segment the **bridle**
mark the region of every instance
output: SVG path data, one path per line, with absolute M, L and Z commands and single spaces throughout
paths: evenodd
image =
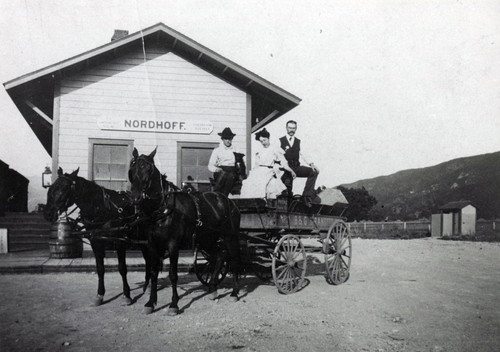
M 138 168 L 137 162 L 142 161 L 150 166 L 150 170 L 148 175 L 147 182 L 143 186 L 141 190 L 141 197 L 143 201 L 147 199 L 152 200 L 156 200 L 161 199 L 163 204 L 164 200 L 165 202 L 164 196 L 164 192 L 162 178 L 160 174 L 159 181 L 161 190 L 159 191 L 160 197 L 154 197 L 146 192 L 151 188 L 151 186 L 153 181 L 153 177 L 156 170 L 157 170 L 155 165 L 153 161 L 148 160 L 145 156 L 141 155 L 136 158 L 132 159 L 130 164 L 130 168 Z M 130 180 L 132 183 L 132 176 Z
M 65 180 L 70 182 L 70 186 L 69 190 L 66 191 L 64 195 L 66 199 L 64 203 L 61 207 L 56 207 L 57 211 L 60 213 L 67 211 L 68 208 L 74 203 L 75 203 L 76 193 L 76 180 L 73 179 L 65 175 L 60 175 L 59 178 L 61 178 Z

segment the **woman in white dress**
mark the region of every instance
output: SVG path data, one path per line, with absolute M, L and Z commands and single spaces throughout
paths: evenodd
M 280 148 L 275 148 L 270 145 L 269 133 L 265 128 L 256 134 L 256 139 L 261 143 L 262 147 L 255 155 L 255 166 L 251 171 L 247 179 L 243 181 L 240 198 L 261 198 L 274 199 L 284 191 L 286 187 L 281 180 L 281 176 L 283 172 L 281 169 L 288 170 L 292 175 L 294 179 L 296 175 L 289 166 L 284 156 L 284 151 Z

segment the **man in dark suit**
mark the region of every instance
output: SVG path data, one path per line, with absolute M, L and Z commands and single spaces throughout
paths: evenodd
M 296 138 L 295 135 L 297 128 L 297 122 L 292 120 L 291 120 L 286 123 L 287 135 L 280 138 L 280 147 L 284 150 L 286 159 L 291 169 L 296 173 L 296 177 L 307 177 L 306 183 L 303 192 L 302 197 L 307 206 L 309 206 L 316 196 L 315 187 L 315 183 L 319 173 L 319 169 L 312 162 L 308 162 L 301 152 L 300 139 Z M 293 196 L 292 190 L 293 186 L 293 180 L 292 176 L 289 172 L 285 172 L 282 177 L 283 182 L 287 188 L 289 199 Z M 300 160 L 301 160 L 309 166 L 306 166 L 301 165 Z

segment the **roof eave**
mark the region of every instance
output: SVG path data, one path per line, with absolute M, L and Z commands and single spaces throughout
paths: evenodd
M 51 75 L 60 70 L 77 64 L 91 58 L 118 48 L 122 46 L 144 38 L 159 31 L 162 31 L 173 38 L 195 49 L 201 54 L 209 56 L 227 67 L 247 77 L 252 81 L 259 85 L 271 90 L 296 105 L 300 103 L 301 99 L 228 59 L 218 54 L 210 49 L 178 32 L 162 23 L 160 23 L 134 33 L 122 38 L 106 44 L 54 64 L 30 73 L 21 76 L 4 83 L 5 90 L 10 90 L 23 84 L 45 76 Z

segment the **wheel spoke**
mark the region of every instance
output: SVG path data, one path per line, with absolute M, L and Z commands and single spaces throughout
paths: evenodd
M 286 266 L 281 267 L 283 268 L 279 268 L 282 269 L 281 273 L 277 276 L 277 280 L 280 280 L 284 275 L 285 277 L 288 271 L 288 267 Z
M 332 284 L 340 284 L 344 282 L 348 279 L 351 260 L 351 242 L 347 225 L 343 221 L 338 221 L 331 226 L 327 234 L 327 244 L 328 248 L 324 250 L 325 254 L 325 265 L 327 274 Z
M 346 269 L 349 267 L 347 263 L 346 263 L 342 257 L 341 255 L 340 259 L 343 265 L 343 268 Z
M 303 268 L 297 267 L 298 268 L 294 268 L 296 267 L 292 268 L 293 272 L 294 273 L 296 278 L 301 278 L 301 275 Z
M 291 259 L 292 259 L 292 261 L 296 262 L 299 261 L 295 259 L 299 257 L 303 254 L 302 253 L 297 251 L 298 252 L 293 253 L 293 255 Z
M 344 238 L 340 238 L 337 240 L 336 241 L 337 246 L 336 247 L 338 251 L 341 251 L 342 250 L 344 246 L 347 241 L 347 239 L 345 236 Z
M 283 248 L 281 252 L 283 258 L 285 262 L 287 262 L 289 258 L 289 252 L 288 247 L 284 246 L 283 247 Z
M 299 238 L 293 235 L 284 235 L 279 241 L 274 251 L 274 255 L 272 259 L 272 273 L 275 284 L 280 292 L 287 294 L 297 291 L 299 284 L 305 273 L 307 263 L 304 248 Z
M 281 264 L 285 264 L 288 262 L 285 260 L 283 260 L 276 258 L 276 261 Z

